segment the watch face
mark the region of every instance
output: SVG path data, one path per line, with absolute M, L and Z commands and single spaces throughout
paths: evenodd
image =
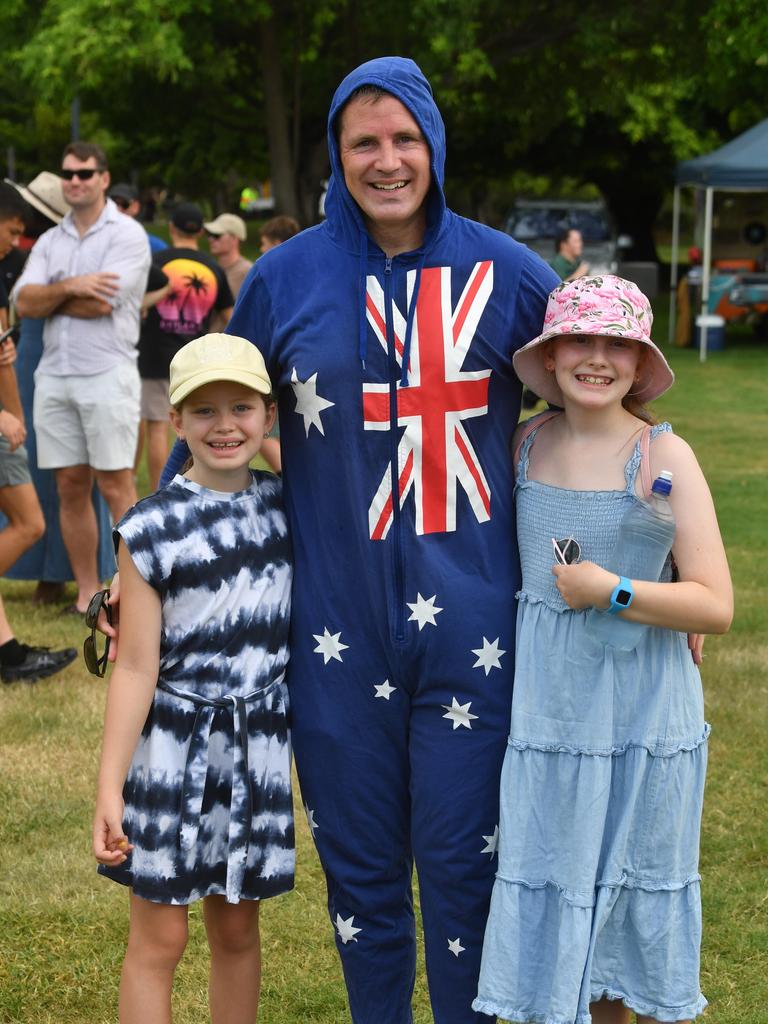
M 615 602 L 623 607 L 627 607 L 629 604 L 632 596 L 630 591 L 624 590 L 623 589 L 618 591 L 615 598 Z

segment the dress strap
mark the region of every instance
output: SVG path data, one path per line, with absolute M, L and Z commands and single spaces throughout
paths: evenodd
M 640 478 L 639 495 L 646 500 L 650 497 L 653 480 L 650 465 L 650 445 L 652 440 L 661 433 L 673 432 L 671 426 L 667 421 L 659 424 L 645 426 L 629 460 L 625 467 L 625 479 L 628 492 L 634 495 L 636 491 L 636 479 L 639 472 Z
M 643 430 L 640 440 L 640 468 L 641 486 L 642 494 L 647 498 L 651 495 L 652 480 L 650 466 L 650 453 L 651 425 L 647 424 Z
M 561 414 L 561 410 L 555 410 L 549 409 L 527 420 L 524 425 L 517 445 L 513 454 L 513 469 L 516 478 L 524 445 L 540 426 L 557 416 Z

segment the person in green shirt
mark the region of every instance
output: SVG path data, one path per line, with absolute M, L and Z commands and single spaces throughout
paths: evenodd
M 581 259 L 583 248 L 583 241 L 581 232 L 573 228 L 563 228 L 556 237 L 555 242 L 557 254 L 549 263 L 552 268 L 563 281 L 571 281 L 589 274 L 589 265 Z
M 589 265 L 581 259 L 583 248 L 583 241 L 581 232 L 573 228 L 566 227 L 560 229 L 555 238 L 556 255 L 549 263 L 550 267 L 554 270 L 563 281 L 571 281 L 589 274 Z M 541 398 L 529 388 L 525 386 L 522 397 L 522 409 L 529 410 L 535 408 Z

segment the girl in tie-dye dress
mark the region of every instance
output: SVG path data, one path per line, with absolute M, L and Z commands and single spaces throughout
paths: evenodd
M 109 687 L 94 831 L 94 851 L 102 874 L 131 887 L 130 932 L 120 986 L 121 1024 L 169 1017 L 173 973 L 187 942 L 187 905 L 202 898 L 211 958 L 210 1000 L 212 1020 L 255 1019 L 260 979 L 258 900 L 290 890 L 293 884 L 294 854 L 287 692 L 285 686 L 291 579 L 290 550 L 277 477 L 248 469 L 275 417 L 269 379 L 258 349 L 244 339 L 210 334 L 181 348 L 171 365 L 171 421 L 192 450 L 192 467 L 163 490 L 137 503 L 116 526 L 121 596 L 120 644 Z

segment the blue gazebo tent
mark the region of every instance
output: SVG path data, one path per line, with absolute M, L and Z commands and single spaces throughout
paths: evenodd
M 679 164 L 676 170 L 675 178 L 678 185 L 720 188 L 731 190 L 757 190 L 768 189 L 768 118 L 713 152 Z
M 705 213 L 703 259 L 702 302 L 701 314 L 707 314 L 710 278 L 713 195 L 715 190 L 732 191 L 757 191 L 768 190 L 768 118 L 711 153 L 681 163 L 676 167 L 673 206 L 673 222 L 671 279 L 670 342 L 674 328 L 677 284 L 677 254 L 679 239 L 680 187 L 702 188 L 705 192 Z M 706 326 L 701 327 L 701 360 L 706 359 Z

